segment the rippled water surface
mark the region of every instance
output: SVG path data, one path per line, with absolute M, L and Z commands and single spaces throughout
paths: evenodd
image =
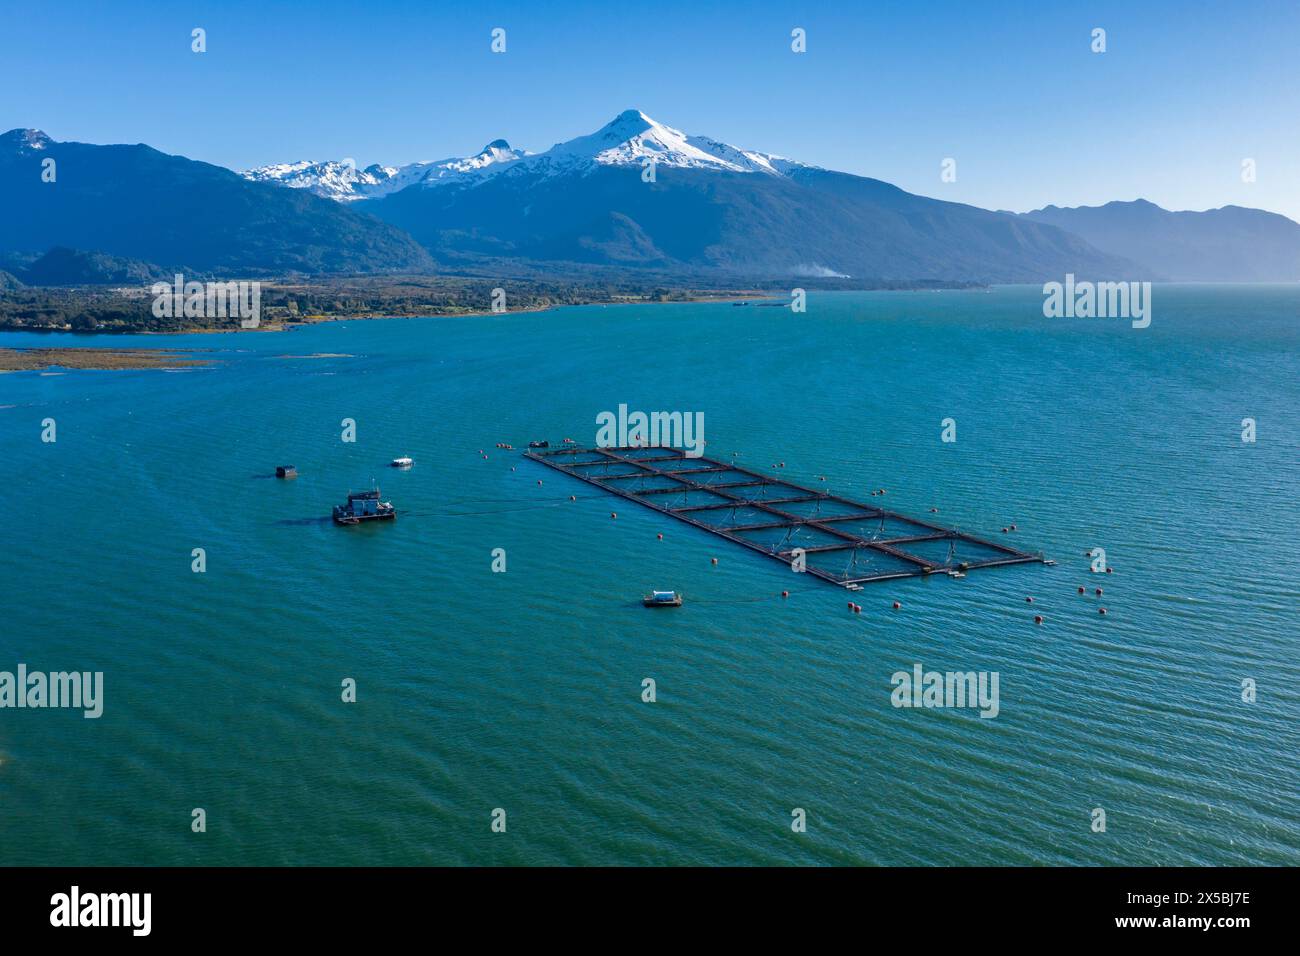
M 807 312 L 717 304 L 587 307 L 499 318 L 340 322 L 269 334 L 133 337 L 129 344 L 213 350 L 205 370 L 0 374 L 0 443 L 5 503 L 0 562 L 6 594 L 0 669 L 103 671 L 106 701 L 100 720 L 61 710 L 0 710 L 0 862 L 91 864 L 682 864 L 1300 864 L 1300 504 L 1300 289 L 1280 287 L 1156 287 L 1152 327 L 1134 331 L 1123 321 L 1043 319 L 1040 291 L 813 294 Z M 888 506 L 966 528 L 1045 553 L 1059 561 L 866 586 L 852 615 L 843 592 L 740 548 L 493 447 L 536 438 L 594 440 L 596 413 L 618 407 L 703 412 L 709 449 L 856 497 L 883 486 Z M 999 672 L 1001 713 L 891 707 L 891 675 L 919 663 L 927 669 Z M 402 514 L 392 524 L 341 530 L 327 521 L 331 506 L 375 477 Z M 124 338 L 56 339 L 8 333 L 0 345 L 124 345 Z M 649 612 L 637 600 L 652 586 L 685 592 L 681 610 Z M 1104 546 L 1114 574 L 1092 575 L 1085 550 Z M 42 419 L 57 420 L 57 443 L 40 442 Z M 794 807 L 807 810 L 807 834 L 790 831 Z M 491 573 L 492 549 L 506 549 L 508 572 Z M 207 833 L 190 832 L 194 807 L 207 810 Z M 357 442 L 340 442 L 341 419 L 357 421 Z M 206 549 L 207 573 L 191 572 L 192 548 Z M 1258 442 L 1241 441 L 1242 419 L 1258 421 Z M 345 677 L 357 680 L 357 703 L 340 702 Z M 281 463 L 297 464 L 297 481 L 270 477 Z M 396 455 L 415 457 L 409 473 L 384 467 Z M 946 417 L 957 420 L 957 442 L 939 441 Z M 507 833 L 489 829 L 496 807 L 507 810 Z M 658 702 L 640 700 L 645 677 L 657 681 Z M 1092 809 L 1106 810 L 1106 832 L 1091 832 Z M 1257 682 L 1258 700 L 1242 702 L 1242 680 Z

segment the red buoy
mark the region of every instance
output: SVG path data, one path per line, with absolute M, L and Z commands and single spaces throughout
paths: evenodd
M 615 519 L 617 518 L 617 514 L 615 512 L 611 512 L 611 519 Z
M 788 598 L 789 594 L 788 590 L 783 590 L 781 593 L 782 598 Z
M 853 604 L 853 613 L 861 613 L 862 607 L 857 604 Z
M 892 607 L 893 605 L 893 609 L 898 610 L 896 609 L 901 609 L 901 603 L 897 601 L 894 601 Z
M 1102 616 L 1107 614 L 1107 609 L 1103 607 L 1099 608 L 1099 612 Z
M 1008 531 L 1008 527 L 1004 527 L 1000 529 L 1002 533 L 1007 533 Z
M 1017 529 L 1017 527 L 1014 523 L 1009 526 L 1012 531 L 1018 530 Z
M 1086 589 L 1082 586 L 1078 586 L 1077 590 L 1079 594 L 1084 594 Z
M 572 495 L 570 497 L 571 502 L 572 501 L 576 501 L 576 496 Z
M 717 565 L 719 560 L 715 557 L 711 559 L 711 564 L 713 565 Z
M 660 533 L 656 536 L 658 540 L 663 540 L 663 535 L 664 534 Z
M 853 609 L 855 605 L 854 602 L 849 601 L 851 602 L 847 602 L 847 606 L 849 610 Z
M 1039 625 L 1043 624 L 1043 617 L 1040 615 L 1036 615 L 1034 619 L 1035 623 Z
M 543 483 L 543 482 L 540 478 L 537 482 L 540 487 Z
M 1098 596 L 1101 596 L 1103 594 L 1103 590 L 1100 588 L 1096 588 L 1094 593 Z
M 1025 600 L 1026 600 L 1027 603 L 1033 603 L 1034 600 L 1032 596 L 1026 596 Z
M 1113 573 L 1113 568 L 1109 567 L 1107 567 L 1105 573 L 1109 574 Z

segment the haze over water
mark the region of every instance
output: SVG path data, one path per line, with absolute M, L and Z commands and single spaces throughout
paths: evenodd
M 201 370 L 0 375 L 0 451 L 8 506 L 0 560 L 7 596 L 0 669 L 104 671 L 104 716 L 88 721 L 77 711 L 0 709 L 0 864 L 1300 864 L 1299 494 L 1300 291 L 1294 287 L 1156 286 L 1151 328 L 1134 331 L 1126 320 L 1044 319 L 1041 291 L 812 294 L 807 313 L 722 303 L 579 308 L 488 318 L 346 321 L 266 334 L 57 338 L 0 332 L 0 345 L 210 348 L 218 364 Z M 1058 566 L 1027 565 L 865 586 L 851 615 L 845 591 L 492 446 L 541 438 L 593 443 L 597 413 L 628 408 L 704 413 L 708 453 L 742 463 L 857 498 L 886 487 L 885 506 L 989 536 L 1055 558 Z M 889 677 L 918 663 L 929 669 L 1000 673 L 1000 712 L 894 709 Z M 375 477 L 401 514 L 383 526 L 335 528 L 329 509 Z M 648 612 L 638 601 L 652 587 L 683 591 L 682 609 Z M 1103 546 L 1115 574 L 1091 575 L 1085 550 Z M 507 550 L 508 572 L 490 572 L 492 548 Z M 207 810 L 207 833 L 190 832 L 192 808 Z M 356 419 L 357 443 L 340 442 L 341 419 Z M 43 418 L 57 420 L 58 442 L 39 441 Z M 807 834 L 790 832 L 794 807 L 807 810 Z M 207 573 L 191 573 L 191 549 L 206 549 Z M 490 832 L 495 807 L 508 811 L 508 833 Z M 357 703 L 339 701 L 345 677 L 357 680 Z M 277 482 L 273 467 L 290 462 L 302 477 Z M 946 417 L 957 420 L 957 443 L 939 441 Z M 641 702 L 643 678 L 657 681 L 658 702 Z M 1240 440 L 1245 417 L 1258 421 L 1258 442 Z M 1089 830 L 1094 807 L 1106 809 L 1106 833 Z M 416 459 L 409 473 L 385 467 L 399 454 Z M 1258 682 L 1257 702 L 1241 702 L 1244 678 Z

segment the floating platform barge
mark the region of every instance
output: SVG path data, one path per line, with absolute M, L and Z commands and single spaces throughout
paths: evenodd
M 391 503 L 381 500 L 381 493 L 377 486 L 368 491 L 349 493 L 347 504 L 334 506 L 333 511 L 333 519 L 336 524 L 345 525 L 355 525 L 363 522 L 395 519 L 396 511 Z
M 944 573 L 962 575 L 967 569 L 1047 561 L 1041 556 L 921 520 L 708 457 L 687 457 L 681 449 L 653 447 L 567 448 L 525 451 L 525 457 L 786 563 L 803 562 L 807 574 L 852 589 L 867 582 Z

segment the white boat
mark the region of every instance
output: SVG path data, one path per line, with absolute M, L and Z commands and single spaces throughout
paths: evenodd
M 409 457 L 399 457 L 392 460 L 391 467 L 398 468 L 409 468 L 414 464 L 413 459 Z
M 674 591 L 663 591 L 655 590 L 649 595 L 643 596 L 643 604 L 647 607 L 676 607 L 682 605 L 682 597 Z

